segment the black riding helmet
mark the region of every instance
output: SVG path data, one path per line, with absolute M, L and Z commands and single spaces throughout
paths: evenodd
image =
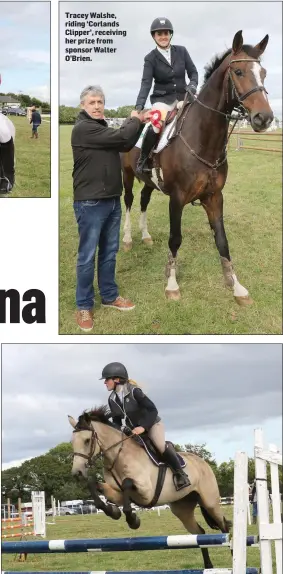
M 100 380 L 104 379 L 108 379 L 119 378 L 122 384 L 128 381 L 128 373 L 126 367 L 122 364 L 118 362 L 113 362 L 108 364 L 104 367 L 102 372 L 102 376 Z
M 150 30 L 151 35 L 152 35 L 157 31 L 165 30 L 169 30 L 173 36 L 173 34 L 174 30 L 172 24 L 169 19 L 168 19 L 164 17 L 159 17 L 161 18 L 157 18 L 152 22 Z

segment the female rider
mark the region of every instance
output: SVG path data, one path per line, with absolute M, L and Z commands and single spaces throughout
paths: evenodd
M 134 381 L 129 380 L 127 369 L 124 365 L 118 362 L 114 362 L 105 366 L 103 370 L 101 379 L 105 379 L 105 383 L 107 390 L 111 393 L 108 400 L 109 407 L 111 411 L 113 422 L 121 427 L 125 417 L 125 423 L 131 430 L 133 434 L 139 435 L 146 432 L 165 462 L 171 467 L 176 478 L 175 485 L 177 490 L 190 485 L 190 482 L 186 474 L 181 467 L 179 460 L 173 448 L 165 443 L 165 429 L 163 423 L 158 415 L 157 409 L 153 402 L 147 397 Z
M 156 44 L 156 48 L 146 55 L 144 62 L 143 76 L 140 89 L 135 106 L 138 111 L 143 110 L 154 79 L 154 88 L 150 98 L 152 109 L 161 111 L 161 121 L 164 121 L 168 111 L 174 109 L 178 103 L 184 100 L 185 93 L 188 89 L 195 95 L 198 83 L 198 72 L 186 48 L 182 46 L 171 45 L 171 41 L 173 34 L 173 27 L 170 21 L 165 18 L 156 18 L 151 25 L 150 32 Z M 138 175 L 151 171 L 146 162 L 149 154 L 156 144 L 161 127 L 154 129 L 150 123 L 143 140 L 142 148 L 136 170 Z M 186 86 L 185 72 L 187 72 L 190 83 Z

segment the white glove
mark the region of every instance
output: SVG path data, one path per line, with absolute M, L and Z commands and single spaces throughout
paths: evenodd
M 177 109 L 179 110 L 183 105 L 184 101 L 179 101 L 177 104 Z

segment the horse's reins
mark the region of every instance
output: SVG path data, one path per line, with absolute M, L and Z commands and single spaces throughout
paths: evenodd
M 232 98 L 234 93 L 239 104 L 244 110 L 244 114 L 238 111 L 238 115 L 236 117 L 208 106 L 202 102 L 197 98 L 195 98 L 193 93 L 188 89 L 183 106 L 183 110 L 187 103 L 188 93 L 193 97 L 193 103 L 197 103 L 207 109 L 224 116 L 229 125 L 230 119 L 235 120 L 229 134 L 226 138 L 224 150 L 214 164 L 211 163 L 199 156 L 190 146 L 181 133 L 183 125 L 189 110 L 191 106 L 188 106 L 181 120 L 180 126 L 176 134 L 183 142 L 194 157 L 215 171 L 226 162 L 227 156 L 227 147 L 229 139 L 237 123 L 241 119 L 245 119 L 249 116 L 249 112 L 242 103 L 243 101 L 253 93 L 260 91 L 268 92 L 264 86 L 257 86 L 240 96 L 238 93 L 231 74 L 231 63 L 244 61 L 261 63 L 258 59 L 239 58 L 241 59 L 230 60 L 226 72 L 225 71 L 224 83 L 225 85 L 225 78 L 227 77 L 226 85 L 227 83 L 226 101 L 228 102 L 229 95 L 228 92 L 228 79 L 230 78 L 232 85 Z M 222 153 L 224 153 L 224 157 L 221 161 Z

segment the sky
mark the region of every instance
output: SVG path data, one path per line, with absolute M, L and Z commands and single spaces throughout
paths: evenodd
M 0 0 L 0 72 L 2 80 L 0 87 L 0 92 L 24 93 L 41 100 L 50 102 L 50 2 L 4 2 Z
M 60 2 L 60 104 L 74 106 L 79 104 L 79 94 L 87 84 L 100 84 L 106 95 L 106 108 L 115 108 L 122 105 L 135 104 L 141 81 L 144 57 L 156 46 L 149 32 L 151 23 L 156 17 L 165 16 L 171 20 L 174 28 L 173 44 L 186 46 L 199 72 L 199 87 L 202 82 L 204 67 L 216 53 L 222 53 L 232 45 L 234 35 L 239 30 L 243 30 L 244 43 L 256 45 L 268 33 L 270 37 L 263 59 L 263 64 L 267 70 L 266 87 L 269 93 L 269 100 L 275 115 L 282 119 L 282 2 L 276 2 L 149 2 L 102 2 Z M 87 13 L 93 11 L 114 14 L 120 25 L 119 30 L 127 32 L 127 37 L 116 36 L 113 44 L 117 49 L 117 53 L 93 53 L 93 62 L 66 62 L 65 46 L 65 33 L 66 13 Z M 78 31 L 82 28 L 72 28 Z
M 232 460 L 236 451 L 243 450 L 253 457 L 254 429 L 262 426 L 267 444 L 273 443 L 282 450 L 282 346 L 277 344 L 120 344 L 2 344 L 2 464 L 5 469 L 31 458 L 41 455 L 62 442 L 70 441 L 72 429 L 67 419 L 68 414 L 76 418 L 86 409 L 107 403 L 108 392 L 100 378 L 103 367 L 110 362 L 119 361 L 126 365 L 130 377 L 141 384 L 143 391 L 155 402 L 166 429 L 166 438 L 182 445 L 187 443 L 200 444 L 205 443 L 218 462 Z

